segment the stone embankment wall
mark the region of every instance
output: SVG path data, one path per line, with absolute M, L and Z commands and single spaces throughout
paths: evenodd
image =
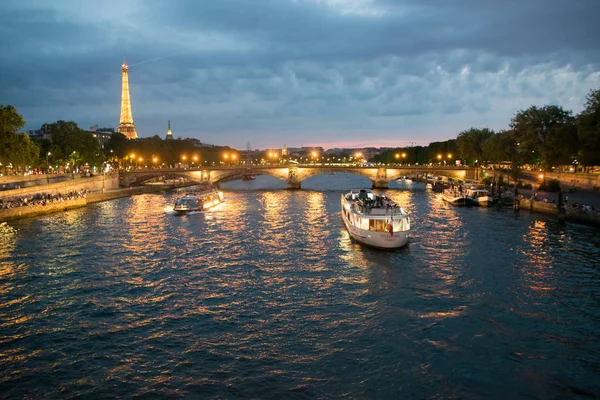
M 43 205 L 30 205 L 0 210 L 0 222 L 16 220 L 29 217 L 34 217 L 68 210 L 76 208 L 84 207 L 88 204 L 110 200 L 118 198 L 147 193 L 159 192 L 165 190 L 172 189 L 172 187 L 155 187 L 145 186 L 128 189 L 117 189 L 108 191 L 91 193 L 84 198 L 78 198 L 55 203 L 54 202 Z
M 600 226 L 600 212 L 596 211 L 595 212 L 585 211 L 576 208 L 566 207 L 565 210 L 565 220 L 593 225 Z M 520 209 L 543 213 L 545 214 L 558 216 L 558 208 L 557 204 L 539 201 L 535 201 L 531 199 L 523 198 L 520 201 Z
M 61 202 L 34 205 L 23 206 L 0 210 L 0 222 L 22 219 L 23 218 L 48 214 L 86 206 L 87 202 L 86 198 L 75 198 L 77 199 L 67 200 Z
M 23 188 L 0 191 L 0 198 L 5 199 L 23 197 L 43 193 L 48 193 L 55 195 L 59 193 L 64 194 L 75 191 L 79 191 L 83 189 L 87 189 L 87 191 L 101 191 L 104 186 L 104 191 L 118 188 L 118 176 L 116 174 L 104 176 L 102 175 L 77 179 L 71 179 L 57 183 L 45 184 L 41 186 L 21 187 Z
M 23 187 L 27 187 L 39 185 L 44 185 L 61 182 L 63 181 L 77 179 L 84 179 L 84 175 L 80 174 L 38 174 L 34 175 L 25 176 L 21 175 L 16 175 L 0 176 L 0 188 L 4 185 L 10 188 L 16 185 Z
M 596 191 L 600 190 L 600 174 L 568 173 L 546 173 L 546 179 L 554 179 L 560 181 L 560 184 L 563 191 L 567 191 L 570 189 L 579 189 L 583 190 Z M 541 182 L 539 176 L 542 172 L 522 171 L 521 174 L 521 178 L 530 181 L 536 188 Z M 506 174 L 504 177 L 505 181 L 508 177 Z

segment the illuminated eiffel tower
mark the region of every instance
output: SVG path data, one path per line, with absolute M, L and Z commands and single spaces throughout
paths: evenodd
M 123 134 L 129 139 L 137 139 L 137 134 L 132 115 L 130 97 L 128 78 L 128 66 L 125 59 L 121 67 L 122 75 L 122 91 L 121 106 L 120 123 L 118 127 L 118 132 Z

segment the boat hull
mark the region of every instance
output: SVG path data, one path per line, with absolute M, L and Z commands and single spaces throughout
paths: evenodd
M 494 201 L 492 197 L 490 196 L 483 196 L 473 199 L 473 204 L 477 206 L 484 207 L 489 207 L 493 205 Z
M 375 248 L 382 249 L 396 249 L 404 247 L 408 244 L 409 236 L 407 232 L 394 232 L 393 237 L 388 233 L 367 231 L 351 226 L 343 217 L 344 223 L 349 234 L 352 239 L 364 245 Z
M 462 196 L 461 197 L 449 196 L 445 194 L 442 194 L 442 198 L 447 202 L 455 206 L 459 206 L 459 207 L 472 205 L 473 203 L 472 199 Z

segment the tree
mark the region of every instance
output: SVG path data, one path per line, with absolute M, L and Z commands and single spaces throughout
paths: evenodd
M 545 172 L 552 167 L 566 163 L 571 156 L 577 144 L 577 137 L 576 132 L 573 128 L 574 119 L 570 110 L 564 110 L 561 106 L 550 105 L 540 108 L 532 106 L 526 110 L 519 111 L 512 119 L 510 125 L 513 138 L 523 151 L 529 156 L 527 161 L 539 164 Z
M 29 135 L 18 132 L 26 123 L 13 106 L 9 105 L 5 107 L 0 104 L 0 166 L 7 166 L 12 164 L 13 166 L 25 169 L 30 166 L 36 163 L 39 157 L 39 147 L 29 139 Z
M 577 133 L 580 145 L 579 150 L 578 159 L 583 166 L 600 165 L 600 89 L 590 91 L 586 98 L 585 108 L 577 117 Z
M 466 159 L 471 159 L 477 167 L 484 161 L 484 156 L 483 143 L 494 134 L 494 131 L 487 128 L 475 128 L 473 127 L 468 130 L 461 132 L 456 139 L 456 144 L 460 157 Z M 476 176 L 479 176 L 478 172 L 476 170 Z
M 50 150 L 54 159 L 60 164 L 74 164 L 76 165 L 87 164 L 98 167 L 101 161 L 100 150 L 98 142 L 93 136 L 79 128 L 75 122 L 71 121 L 61 121 L 50 124 L 51 139 L 52 143 Z
M 16 137 L 18 131 L 26 124 L 21 115 L 20 116 L 12 105 L 4 106 L 0 103 L 0 165 L 7 165 L 14 161 L 11 160 L 12 153 L 18 149 L 13 148 L 16 144 Z

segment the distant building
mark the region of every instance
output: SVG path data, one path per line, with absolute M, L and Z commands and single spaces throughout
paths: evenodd
M 51 129 L 49 124 L 43 124 L 41 128 L 38 130 L 31 130 L 27 132 L 30 138 L 34 140 L 51 140 Z
M 101 147 L 103 147 L 110 139 L 113 134 L 116 133 L 114 128 L 99 128 L 98 125 L 93 125 L 95 126 L 91 126 L 89 132 L 93 137 L 97 139 Z

